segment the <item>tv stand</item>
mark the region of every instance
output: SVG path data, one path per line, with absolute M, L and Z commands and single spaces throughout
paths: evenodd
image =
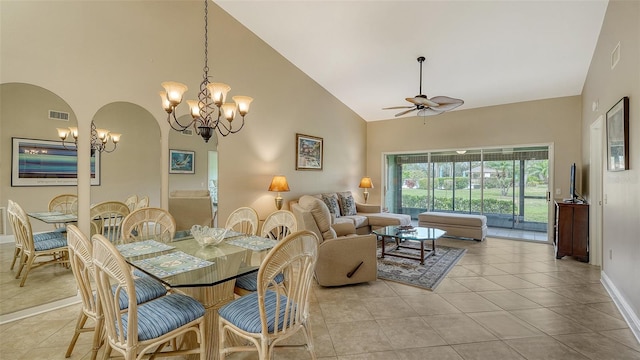
M 561 200 L 555 200 L 555 234 L 554 243 L 556 259 L 560 259 L 565 256 L 572 256 L 581 261 L 585 262 L 589 262 L 589 252 L 588 235 L 589 221 L 588 217 L 589 213 L 589 205 L 585 202 L 565 202 Z

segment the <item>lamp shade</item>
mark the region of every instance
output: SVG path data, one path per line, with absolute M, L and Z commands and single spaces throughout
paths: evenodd
M 285 192 L 290 191 L 287 181 L 285 176 L 277 175 L 279 176 L 274 176 L 270 185 L 268 191 L 279 192 Z
M 360 182 L 359 187 L 360 188 L 373 188 L 373 185 L 370 177 L 363 177 Z

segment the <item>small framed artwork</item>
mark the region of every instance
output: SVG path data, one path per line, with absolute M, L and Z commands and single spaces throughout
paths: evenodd
M 624 97 L 614 105 L 606 114 L 607 138 L 607 159 L 608 171 L 623 171 L 629 169 L 629 97 Z
M 296 133 L 296 170 L 322 170 L 323 166 L 323 138 Z
M 28 186 L 77 186 L 77 152 L 75 144 L 56 141 L 20 138 L 13 137 L 12 142 L 11 187 Z M 91 157 L 91 174 L 90 185 L 100 185 L 100 152 L 95 152 Z
M 170 161 L 169 173 L 176 174 L 195 174 L 195 152 L 193 151 L 180 150 L 170 149 L 169 157 Z

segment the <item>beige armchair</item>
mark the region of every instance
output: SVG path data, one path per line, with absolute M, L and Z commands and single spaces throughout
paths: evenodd
M 194 224 L 212 226 L 213 216 L 212 201 L 208 190 L 175 190 L 170 193 L 168 210 L 174 218 L 176 223 L 176 230 L 189 230 Z
M 376 244 L 377 240 L 375 235 L 357 235 L 353 223 L 344 223 L 332 224 L 332 218 L 328 208 L 322 200 L 314 196 L 304 195 L 296 202 L 290 203 L 290 208 L 295 215 L 298 222 L 298 230 L 308 230 L 314 232 L 319 237 L 318 259 L 315 270 L 316 279 L 321 286 L 336 286 L 373 281 L 377 280 L 377 263 Z

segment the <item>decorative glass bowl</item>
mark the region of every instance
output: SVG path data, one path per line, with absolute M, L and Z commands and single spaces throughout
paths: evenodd
M 191 229 L 191 233 L 198 243 L 203 247 L 211 245 L 216 245 L 222 242 L 224 239 L 228 229 L 218 228 L 210 228 L 207 226 L 193 225 Z

